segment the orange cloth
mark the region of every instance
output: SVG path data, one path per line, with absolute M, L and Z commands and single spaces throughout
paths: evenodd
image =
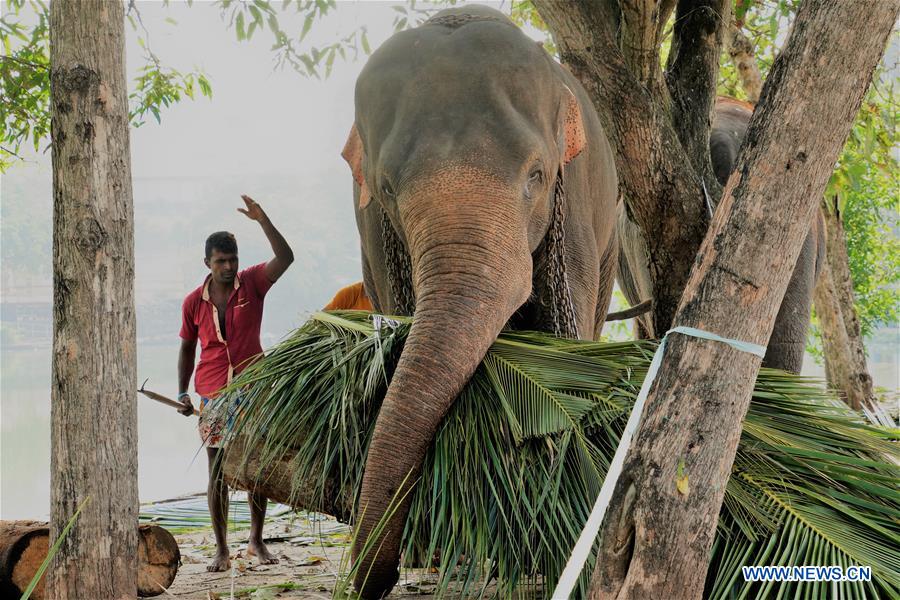
M 359 310 L 374 311 L 373 307 L 365 292 L 362 281 L 345 287 L 338 291 L 334 297 L 324 308 L 324 310 Z

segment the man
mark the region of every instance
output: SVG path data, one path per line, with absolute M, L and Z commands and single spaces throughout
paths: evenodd
M 179 401 L 185 406 L 180 412 L 189 417 L 194 409 L 187 389 L 193 371 L 197 339 L 201 345 L 201 354 L 195 377 L 195 389 L 201 398 L 199 431 L 207 450 L 209 468 L 208 501 L 217 547 L 216 556 L 207 567 L 208 571 L 225 571 L 231 566 L 227 540 L 228 488 L 223 478 L 220 463 L 222 437 L 231 420 L 222 410 L 214 410 L 217 393 L 262 352 L 260 334 L 264 298 L 269 289 L 293 262 L 292 250 L 259 205 L 247 195 L 241 195 L 247 207 L 238 211 L 259 223 L 274 252 L 274 258 L 239 272 L 237 244 L 233 234 L 226 232 L 215 232 L 206 240 L 205 263 L 210 272 L 204 283 L 185 298 L 182 310 L 181 346 L 178 364 Z M 247 554 L 256 556 L 261 564 L 277 563 L 263 542 L 262 534 L 267 498 L 259 494 L 250 494 L 251 525 Z
M 370 300 L 365 293 L 363 282 L 358 282 L 340 289 L 334 297 L 324 308 L 324 310 L 359 310 L 372 311 L 374 310 Z

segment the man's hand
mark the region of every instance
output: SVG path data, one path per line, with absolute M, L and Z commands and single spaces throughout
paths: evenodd
M 178 412 L 185 416 L 191 417 L 193 414 L 194 409 L 189 395 L 185 394 L 179 396 L 178 401 L 184 406 L 178 409 Z
M 260 205 L 247 195 L 240 195 L 246 205 L 246 209 L 238 208 L 237 210 L 251 219 L 260 222 L 266 219 L 267 217 Z
M 246 205 L 246 209 L 236 209 L 251 219 L 258 222 L 271 245 L 275 256 L 266 264 L 265 273 L 270 282 L 274 283 L 283 274 L 294 259 L 293 252 L 282 235 L 276 229 L 260 206 L 250 197 L 242 194 L 241 196 Z

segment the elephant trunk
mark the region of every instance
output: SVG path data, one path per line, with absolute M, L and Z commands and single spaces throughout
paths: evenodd
M 526 300 L 530 291 L 531 271 L 527 241 L 523 232 L 516 229 L 515 219 L 502 220 L 498 214 L 486 226 L 484 215 L 475 214 L 489 202 L 449 202 L 445 201 L 417 202 L 418 211 L 428 214 L 428 219 L 410 215 L 406 221 L 417 300 L 413 324 L 378 417 L 367 458 L 359 505 L 360 517 L 352 553 L 357 567 L 354 584 L 364 598 L 382 598 L 397 582 L 401 539 L 412 496 L 411 492 L 425 455 L 442 420 L 513 312 Z

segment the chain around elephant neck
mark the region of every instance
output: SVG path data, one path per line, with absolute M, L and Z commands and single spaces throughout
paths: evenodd
M 381 230 L 383 247 L 391 290 L 395 305 L 394 309 L 398 315 L 412 316 L 415 309 L 415 297 L 412 284 L 411 262 L 405 247 L 394 228 L 386 212 L 381 208 Z
M 557 175 L 553 198 L 553 208 L 545 241 L 547 282 L 550 293 L 550 316 L 554 334 L 560 337 L 578 338 L 577 319 L 568 279 L 565 255 L 565 219 L 566 201 L 562 170 Z M 411 264 L 408 252 L 385 211 L 381 209 L 381 229 L 383 246 L 391 289 L 395 304 L 395 311 L 401 315 L 412 315 L 415 310 L 415 296 L 412 284 Z
M 578 338 L 577 319 L 567 275 L 565 255 L 565 208 L 566 200 L 562 168 L 557 175 L 554 193 L 554 204 L 548 229 L 546 241 L 547 263 L 547 277 L 550 294 L 550 307 L 551 319 L 554 329 L 554 334 L 560 337 Z

